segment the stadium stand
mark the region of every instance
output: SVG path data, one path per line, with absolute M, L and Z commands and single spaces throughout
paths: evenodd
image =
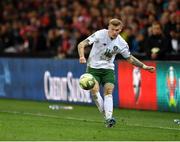
M 77 43 L 98 29 L 106 28 L 109 19 L 114 18 L 120 18 L 124 23 L 124 29 L 121 34 L 125 40 L 129 43 L 130 51 L 141 59 L 152 59 L 147 56 L 147 49 L 146 45 L 148 37 L 151 36 L 152 29 L 151 26 L 154 22 L 160 23 L 164 34 L 171 42 L 171 47 L 165 55 L 166 58 L 158 58 L 158 60 L 180 60 L 180 47 L 179 43 L 180 17 L 179 5 L 178 0 L 110 0 L 56 0 L 7 0 L 3 1 L 0 1 L 0 56 L 31 57 L 46 57 L 69 58 L 78 58 L 76 47 Z M 118 55 L 117 58 L 121 58 Z

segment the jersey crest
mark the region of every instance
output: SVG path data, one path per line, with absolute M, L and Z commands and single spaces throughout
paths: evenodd
M 110 59 L 111 61 L 112 56 L 117 53 L 118 47 L 119 46 L 113 46 L 113 50 L 112 50 L 108 48 L 106 49 L 104 53 L 101 57 L 101 59 L 104 59 L 109 61 Z

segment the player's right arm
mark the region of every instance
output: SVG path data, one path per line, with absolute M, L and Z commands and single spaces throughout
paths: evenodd
M 78 44 L 78 50 L 79 58 L 79 62 L 83 64 L 84 63 L 86 63 L 86 59 L 84 53 L 84 48 L 89 45 L 89 41 L 86 39 L 82 41 Z
M 97 31 L 93 34 L 88 37 L 84 40 L 79 43 L 78 46 L 79 61 L 81 63 L 86 63 L 86 59 L 84 53 L 84 48 L 89 45 L 92 45 L 93 43 L 98 41 L 99 40 L 98 37 L 100 37 L 103 32 L 102 31 L 104 30 L 99 30 L 101 31 Z

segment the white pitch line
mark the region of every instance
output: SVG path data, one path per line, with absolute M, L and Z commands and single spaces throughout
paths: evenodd
M 102 123 L 102 121 L 95 120 L 91 120 L 83 119 L 72 117 L 62 117 L 54 115 L 48 115 L 40 113 L 35 113 L 25 112 L 11 111 L 0 111 L 0 112 L 12 114 L 17 114 L 28 115 L 32 116 L 47 117 L 52 118 L 67 119 L 71 120 L 84 121 L 93 122 Z
M 180 128 L 173 128 L 165 127 L 161 127 L 149 126 L 145 126 L 138 124 L 132 124 L 134 125 L 130 124 L 126 124 L 129 126 L 143 127 L 146 128 L 155 128 L 169 130 L 176 130 L 180 131 Z
M 40 113 L 34 113 L 26 112 L 10 111 L 3 111 L 1 110 L 0 112 L 12 114 L 17 114 L 28 115 L 32 116 L 45 117 L 53 118 L 66 119 L 80 121 L 85 121 L 90 122 L 101 123 L 104 121 L 93 120 L 83 119 L 72 117 L 62 117 L 54 115 L 48 115 Z M 126 124 L 128 123 L 124 124 L 124 125 L 131 126 L 139 127 L 150 128 L 162 129 L 167 130 L 176 130 L 180 131 L 180 128 L 176 128 L 162 127 L 149 126 L 145 126 L 138 124 Z

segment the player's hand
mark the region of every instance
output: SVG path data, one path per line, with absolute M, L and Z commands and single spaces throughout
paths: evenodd
M 85 57 L 81 57 L 80 56 L 79 61 L 81 64 L 85 64 L 86 62 L 86 58 Z
M 155 71 L 155 67 L 151 66 L 143 65 L 143 69 L 148 71 L 152 73 Z

